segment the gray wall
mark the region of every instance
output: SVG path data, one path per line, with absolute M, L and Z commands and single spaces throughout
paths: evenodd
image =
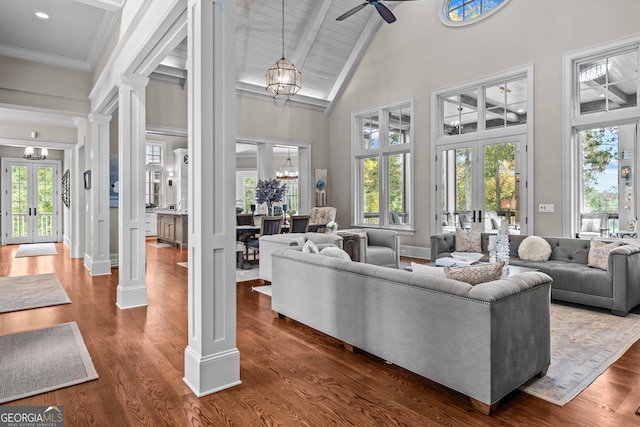
M 640 32 L 640 2 L 621 0 L 585 3 L 581 0 L 537 0 L 533 1 L 511 1 L 497 13 L 478 23 L 458 28 L 445 27 L 435 14 L 436 1 L 404 2 L 394 9 L 398 22 L 392 25 L 382 25 L 331 115 L 329 145 L 328 149 L 330 182 L 350 183 L 350 114 L 356 111 L 415 96 L 415 109 L 416 233 L 415 237 L 403 236 L 402 243 L 417 246 L 429 246 L 433 208 L 430 203 L 432 154 L 431 149 L 431 92 L 440 88 L 476 79 L 533 63 L 535 80 L 535 140 L 528 143 L 535 149 L 535 167 L 531 175 L 535 182 L 534 203 L 555 203 L 555 214 L 535 214 L 535 233 L 541 235 L 562 235 L 562 173 L 563 169 L 562 142 L 563 54 Z M 349 225 L 352 196 L 349 185 L 341 185 L 338 192 L 332 191 L 330 203 L 337 207 L 337 223 Z

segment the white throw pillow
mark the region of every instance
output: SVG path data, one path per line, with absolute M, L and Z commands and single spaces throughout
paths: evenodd
M 320 255 L 323 255 L 340 259 L 351 261 L 349 254 L 340 248 L 336 246 L 328 246 L 319 251 Z
M 615 248 L 620 246 L 620 242 L 614 242 L 610 243 L 598 241 L 599 240 L 592 239 L 590 243 L 590 249 L 588 255 L 588 266 L 604 270 L 608 270 L 608 264 L 609 252 Z
M 311 253 L 316 254 L 320 253 L 318 248 L 311 240 L 307 240 L 303 246 L 302 248 L 302 252 L 305 253 Z
M 425 274 L 443 277 L 446 277 L 445 272 L 443 267 L 435 267 L 417 263 L 411 261 L 412 272 L 421 274 Z
M 552 251 L 550 244 L 543 238 L 538 236 L 528 236 L 523 240 L 518 249 L 518 255 L 522 260 L 533 261 L 548 261 Z

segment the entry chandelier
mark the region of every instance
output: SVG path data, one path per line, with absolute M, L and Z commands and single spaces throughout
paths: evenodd
M 43 160 L 47 158 L 48 154 L 48 149 L 46 148 L 37 149 L 33 147 L 25 147 L 23 158 L 31 160 Z
M 282 97 L 289 98 L 297 93 L 301 87 L 301 74 L 296 68 L 292 62 L 285 58 L 284 51 L 284 0 L 282 0 L 282 58 L 275 63 L 266 73 L 266 91 L 275 98 Z
M 287 159 L 280 169 L 276 173 L 276 177 L 279 179 L 298 179 L 298 174 L 297 170 L 293 166 L 290 156 L 290 150 L 289 150 Z

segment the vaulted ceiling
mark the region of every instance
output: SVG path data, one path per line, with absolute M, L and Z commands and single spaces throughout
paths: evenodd
M 366 7 L 342 22 L 335 18 L 359 4 L 363 0 L 285 0 L 284 54 L 302 72 L 302 89 L 291 101 L 329 110 L 351 76 L 358 62 L 380 25 L 387 25 L 377 14 L 374 7 Z M 117 26 L 124 0 L 1 0 L 0 5 L 0 55 L 14 57 L 69 68 L 87 71 L 93 70 L 110 34 Z M 274 0 L 237 0 L 236 34 L 237 86 L 238 91 L 267 96 L 264 86 L 265 71 L 282 56 L 282 3 Z M 184 75 L 186 56 L 186 40 L 158 68 L 156 75 L 180 77 Z M 36 12 L 44 12 L 50 16 L 47 20 L 36 17 Z M 392 9 L 397 2 L 389 1 L 387 5 Z

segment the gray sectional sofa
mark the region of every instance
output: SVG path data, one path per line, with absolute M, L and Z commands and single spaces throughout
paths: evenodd
M 488 415 L 502 398 L 535 375 L 544 375 L 550 363 L 550 277 L 540 272 L 530 272 L 474 286 L 455 280 L 302 252 L 298 246 L 276 250 L 272 254 L 272 308 L 276 317 L 289 317 L 344 342 L 347 348 L 359 348 L 464 394 L 470 397 L 474 408 Z
M 626 244 L 610 251 L 607 271 L 587 266 L 590 240 L 552 237 L 542 237 L 550 244 L 552 251 L 550 259 L 544 262 L 526 261 L 519 258 L 518 253 L 519 244 L 528 236 L 520 235 L 510 235 L 510 264 L 535 268 L 549 275 L 553 280 L 551 295 L 552 299 L 610 309 L 613 315 L 626 316 L 631 309 L 640 304 L 640 247 L 630 244 Z M 431 261 L 444 256 L 449 256 L 455 249 L 455 234 L 444 233 L 431 236 Z M 488 237 L 492 234 L 484 233 L 481 236 L 482 250 L 488 255 Z

